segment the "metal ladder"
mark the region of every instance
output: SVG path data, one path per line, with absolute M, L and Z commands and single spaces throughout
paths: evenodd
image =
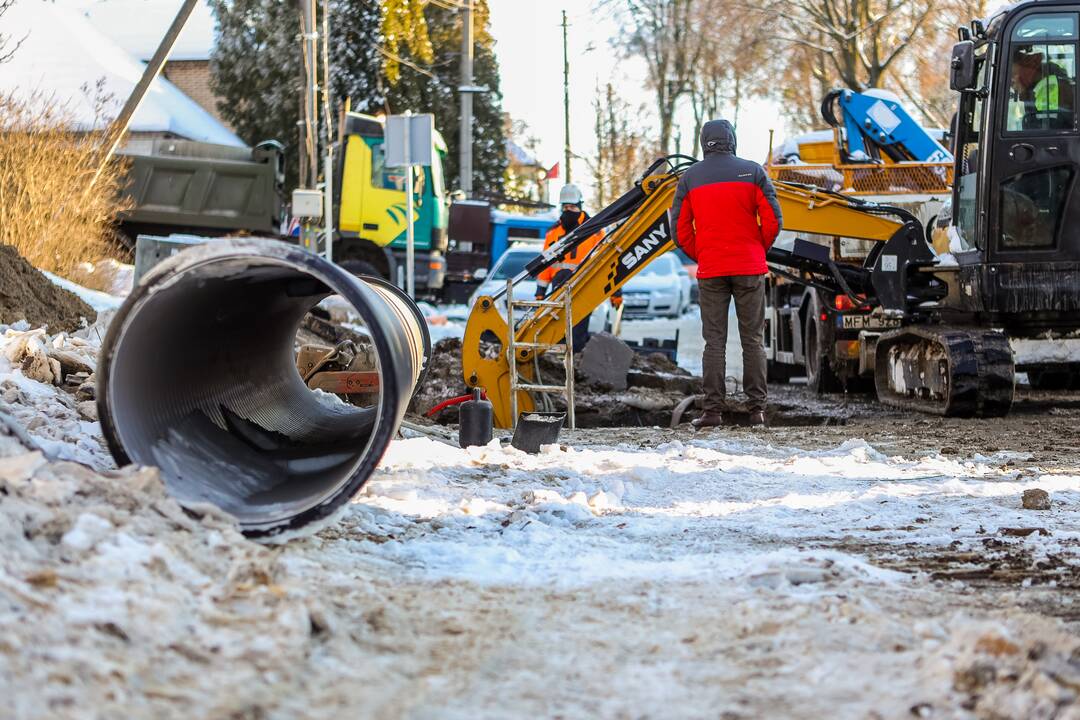
M 507 281 L 506 298 L 506 306 L 508 334 L 508 344 L 507 349 L 510 373 L 510 393 L 512 425 L 516 429 L 518 418 L 518 391 L 554 393 L 562 393 L 566 399 L 569 428 L 575 430 L 573 346 L 572 297 L 569 285 L 565 286 L 562 301 L 530 300 L 515 300 L 513 296 L 513 279 Z M 516 342 L 514 308 L 554 308 L 563 310 L 566 327 L 564 343 Z M 518 351 L 524 349 L 563 352 L 566 377 L 565 385 L 548 385 L 524 383 L 519 382 L 517 368 L 517 359 Z

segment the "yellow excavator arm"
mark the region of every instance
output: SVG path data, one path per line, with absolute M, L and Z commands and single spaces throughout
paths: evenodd
M 686 166 L 682 164 L 667 172 L 646 175 L 631 191 L 593 218 L 600 221 L 607 210 L 621 204 L 624 220 L 599 243 L 574 272 L 570 279 L 546 299 L 562 306 L 566 293 L 571 293 L 571 314 L 574 319 L 587 318 L 595 309 L 654 259 L 673 247 L 674 239 L 668 211 L 672 204 L 679 177 Z M 512 427 L 510 392 L 510 363 L 507 354 L 509 331 L 499 294 L 480 297 L 471 310 L 463 341 L 462 356 L 465 385 L 484 389 L 493 407 L 495 422 L 500 429 Z M 868 210 L 869 203 L 795 184 L 775 183 L 786 230 L 868 240 L 886 241 L 902 227 L 903 223 Z M 521 383 L 534 383 L 534 353 L 543 351 L 530 346 L 559 344 L 565 336 L 567 324 L 562 307 L 540 307 L 525 315 L 514 330 L 514 342 L 528 345 L 517 350 L 516 366 Z M 517 401 L 519 413 L 536 410 L 530 393 L 519 390 Z M 548 253 L 547 262 L 557 262 L 562 254 L 557 246 Z M 594 231 L 589 227 L 581 236 Z

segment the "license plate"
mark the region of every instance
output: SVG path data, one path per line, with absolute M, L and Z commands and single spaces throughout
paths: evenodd
M 641 299 L 627 298 L 625 301 L 626 306 L 631 307 L 644 307 L 648 306 L 648 299 Z
M 846 330 L 880 329 L 895 328 L 900 326 L 901 322 L 900 318 L 876 316 L 872 315 L 843 315 L 841 327 Z

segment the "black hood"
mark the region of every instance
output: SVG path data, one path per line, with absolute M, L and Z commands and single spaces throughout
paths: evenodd
M 714 153 L 734 154 L 736 150 L 736 134 L 732 125 L 727 119 L 708 121 L 702 128 L 700 138 L 703 154 L 708 155 Z

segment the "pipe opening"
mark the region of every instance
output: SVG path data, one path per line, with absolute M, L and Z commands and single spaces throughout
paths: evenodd
M 301 249 L 279 243 L 220 243 L 183 252 L 150 273 L 120 310 L 103 347 L 103 430 L 118 461 L 159 466 L 170 493 L 184 506 L 210 502 L 236 517 L 244 531 L 252 535 L 272 534 L 324 517 L 351 498 L 371 473 L 397 429 L 430 348 L 416 307 L 394 288 L 360 280 Z M 332 293 L 344 297 L 362 318 L 372 346 L 379 389 L 364 395 L 361 408 L 328 393 L 308 388 L 296 367 L 295 340 L 299 325 L 308 311 Z

